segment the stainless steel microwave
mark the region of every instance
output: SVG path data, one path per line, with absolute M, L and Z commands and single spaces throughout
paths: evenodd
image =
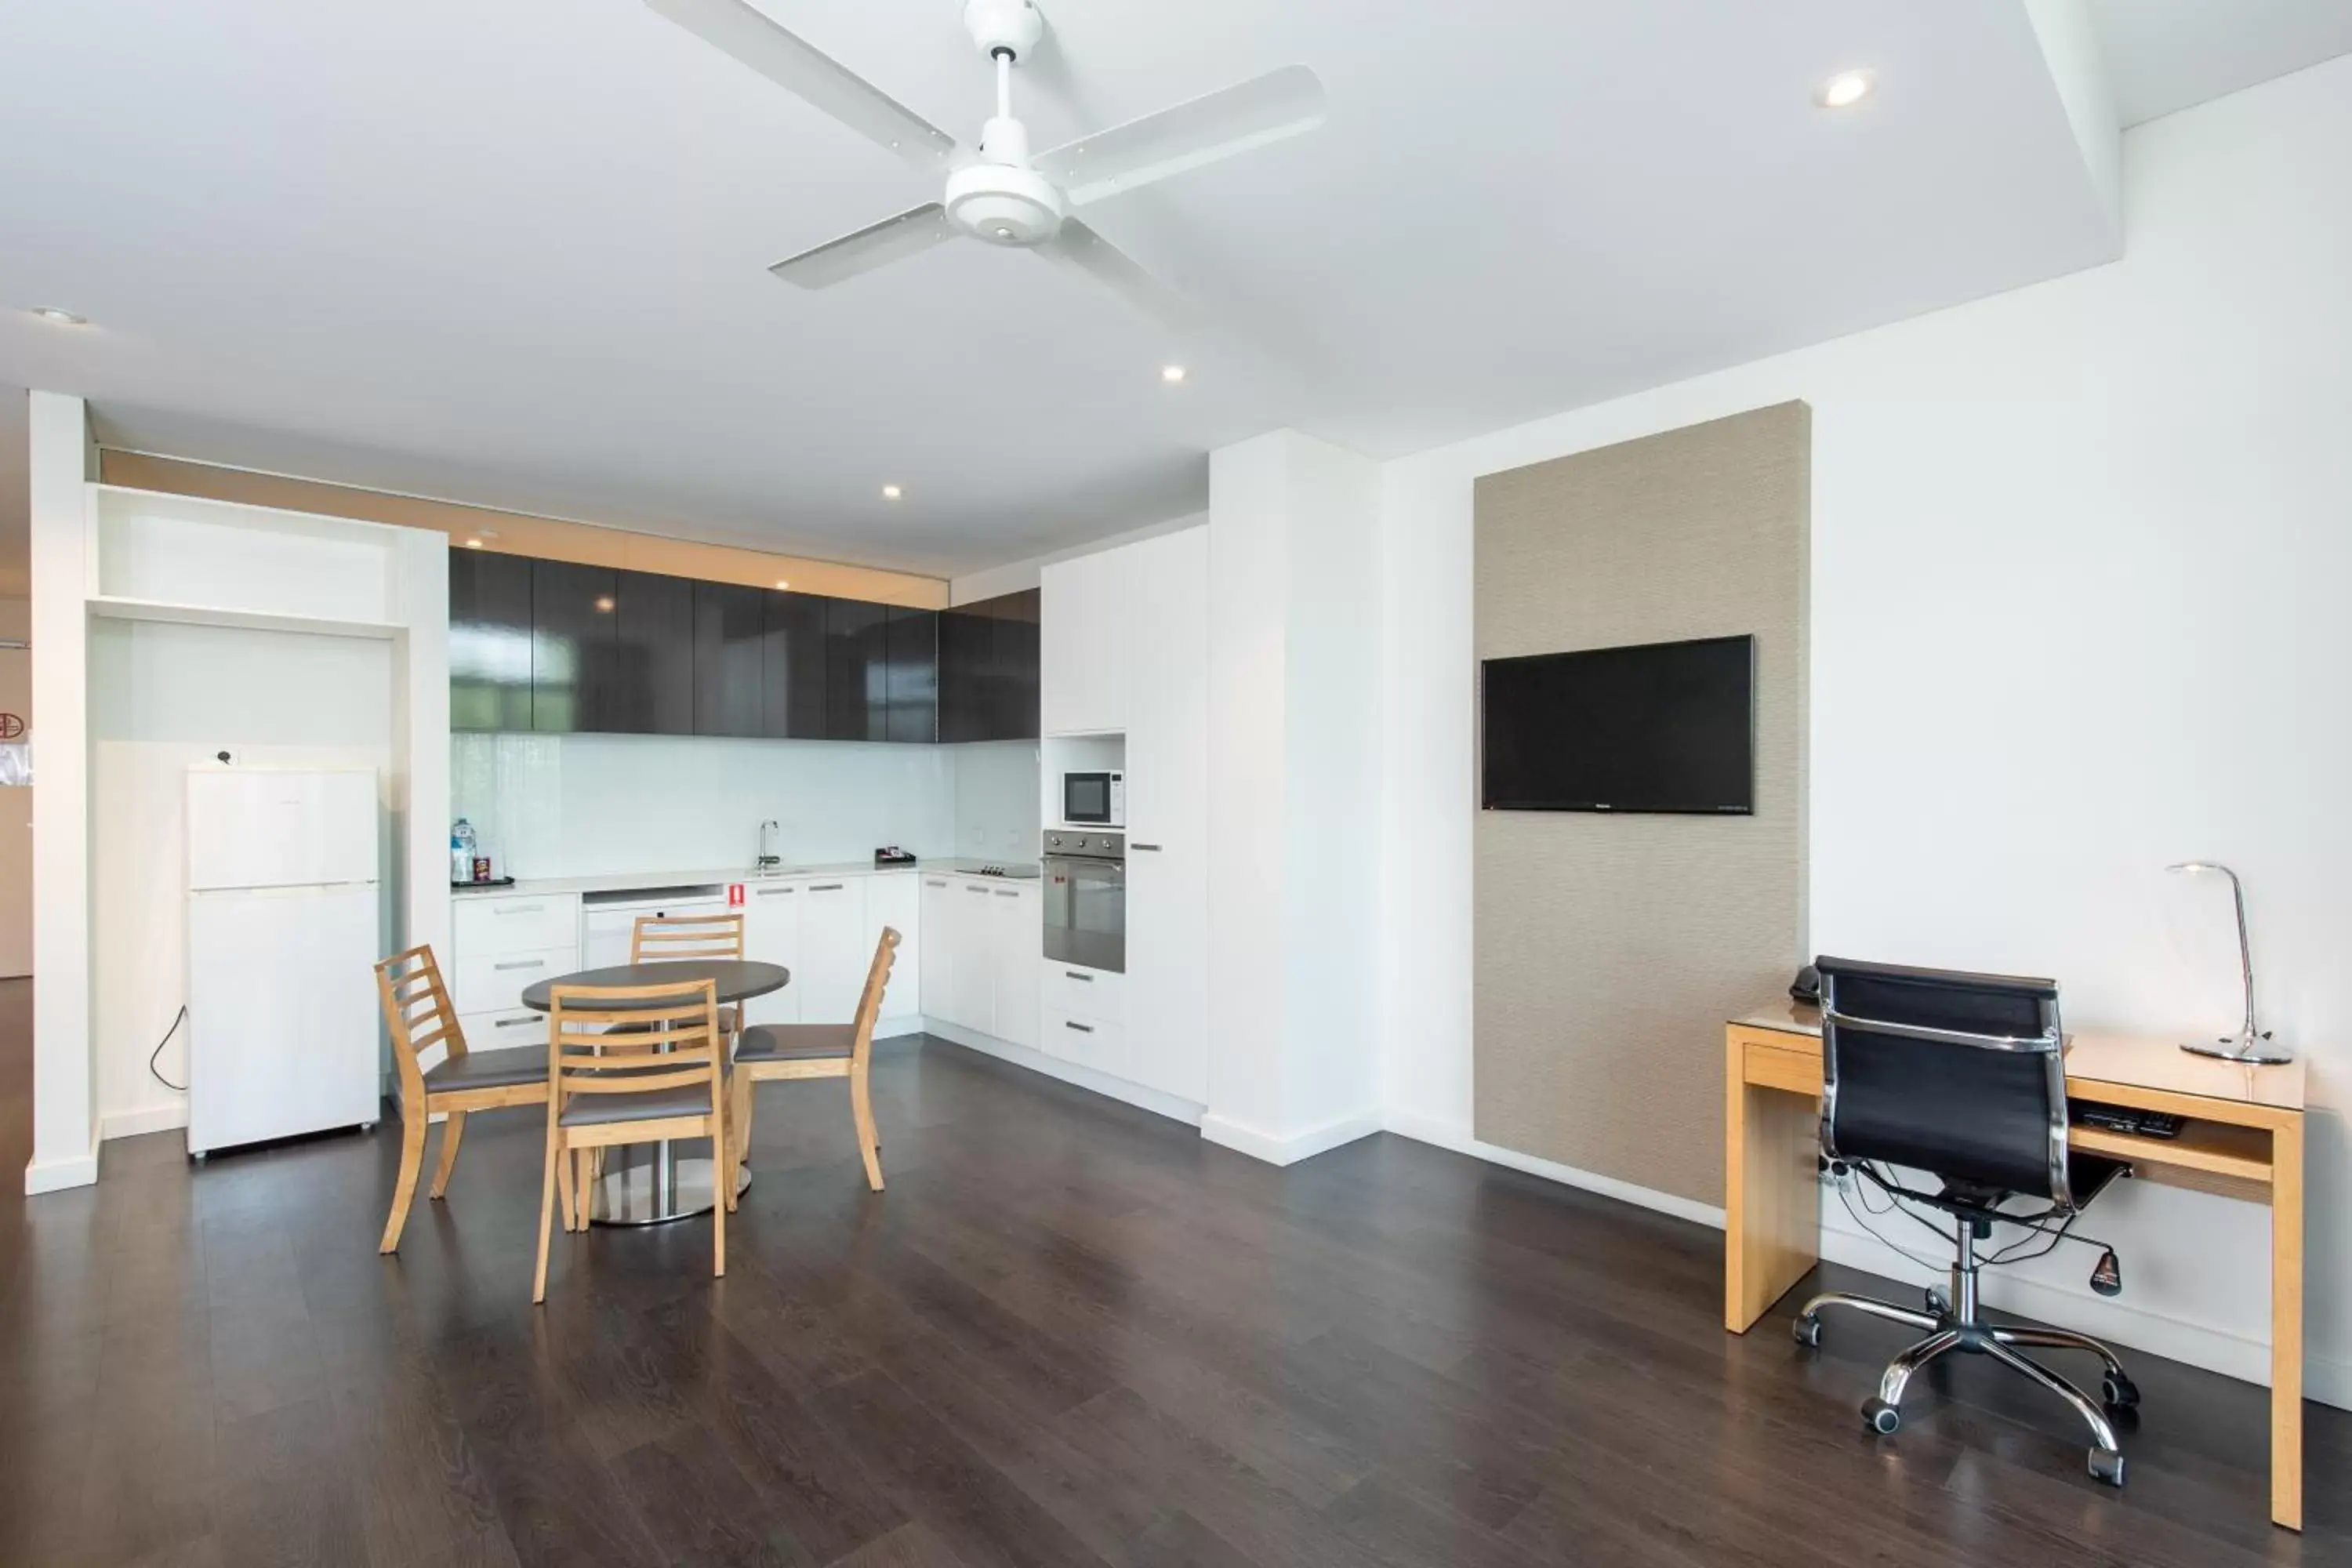
M 1125 789 L 1122 772 L 1066 772 L 1063 774 L 1062 821 L 1066 825 L 1124 827 Z

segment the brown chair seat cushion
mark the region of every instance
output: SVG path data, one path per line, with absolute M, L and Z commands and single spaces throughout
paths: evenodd
M 856 1029 L 852 1025 L 752 1026 L 740 1035 L 733 1059 L 741 1064 L 851 1058 L 855 1053 Z
M 542 1046 L 472 1051 L 428 1068 L 423 1076 L 428 1094 L 502 1088 L 546 1081 L 549 1071 L 549 1051 Z
M 562 1126 L 577 1127 L 708 1114 L 712 1110 L 712 1095 L 708 1084 L 690 1084 L 674 1088 L 619 1093 L 583 1093 L 572 1095 L 558 1121 Z

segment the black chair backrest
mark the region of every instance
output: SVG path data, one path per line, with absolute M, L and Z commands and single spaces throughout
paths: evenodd
M 2049 980 L 1909 968 L 1824 957 L 1816 960 L 1821 977 L 1825 1072 L 1822 1142 L 1833 1159 L 1875 1161 L 1923 1170 L 1962 1187 L 2038 1196 L 2072 1208 L 2066 1172 L 2066 1107 L 2056 983 Z

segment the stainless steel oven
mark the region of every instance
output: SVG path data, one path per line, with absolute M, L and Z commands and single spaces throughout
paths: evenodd
M 1125 788 L 1122 772 L 1067 772 L 1063 774 L 1062 823 L 1075 826 L 1124 827 Z
M 1045 836 L 1043 860 L 1044 943 L 1045 958 L 1053 962 L 1124 973 L 1125 905 L 1124 835 L 1101 832 L 1050 832 Z

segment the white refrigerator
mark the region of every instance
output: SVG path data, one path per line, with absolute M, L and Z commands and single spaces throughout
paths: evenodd
M 373 771 L 274 771 L 195 767 L 188 772 L 186 795 L 189 1091 L 188 1148 L 190 1154 L 377 1121 L 380 1112 L 379 1031 L 372 964 L 382 955 L 377 777 Z

